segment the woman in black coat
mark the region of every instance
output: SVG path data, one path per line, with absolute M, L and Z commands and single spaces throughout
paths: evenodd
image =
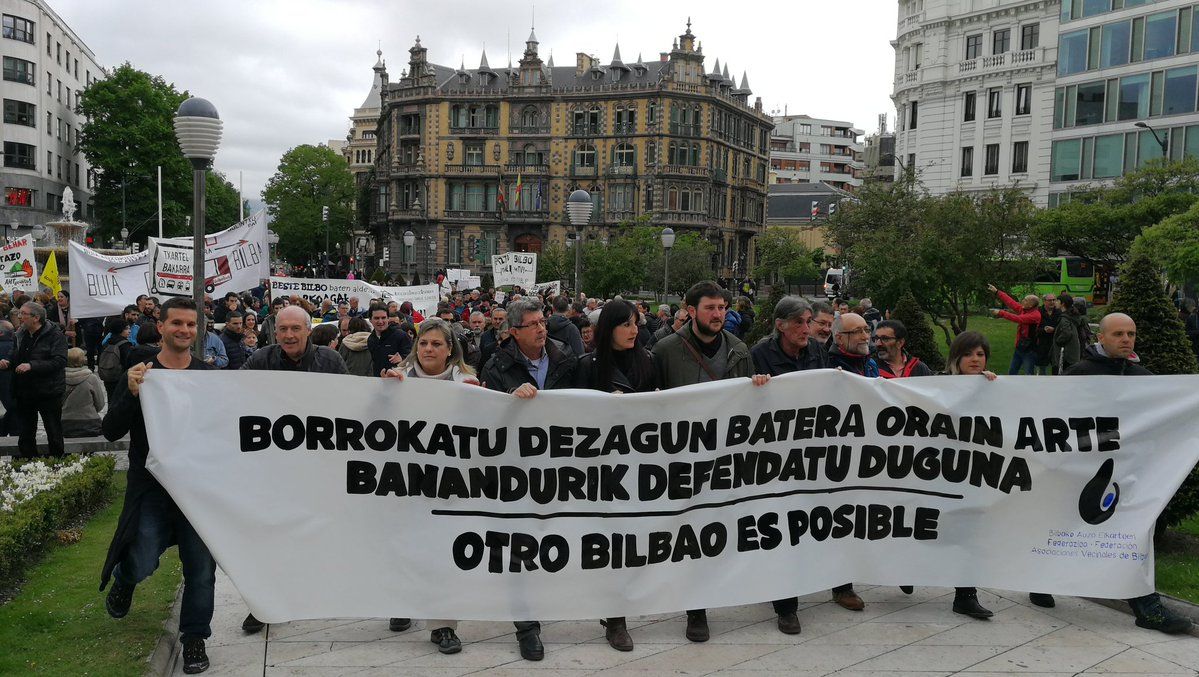
M 635 306 L 626 301 L 617 299 L 605 304 L 599 316 L 594 339 L 595 350 L 582 358 L 576 371 L 576 387 L 597 390 L 608 393 L 625 393 L 650 392 L 658 389 L 657 375 L 652 354 L 638 343 L 640 316 Z M 606 627 L 606 638 L 613 648 L 622 651 L 632 651 L 633 645 L 624 617 L 612 617 L 600 622 Z

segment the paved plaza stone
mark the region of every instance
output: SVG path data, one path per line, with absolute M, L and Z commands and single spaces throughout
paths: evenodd
M 545 660 L 533 663 L 520 658 L 511 623 L 463 621 L 457 631 L 465 646 L 459 655 L 441 655 L 429 640 L 429 629 L 418 619 L 406 633 L 391 633 L 386 619 L 333 619 L 275 624 L 256 635 L 246 635 L 239 626 L 248 610 L 228 578 L 219 572 L 213 634 L 207 645 L 212 666 L 206 674 L 270 677 L 356 675 L 450 677 L 464 675 L 535 677 L 598 675 L 714 675 L 744 677 L 783 675 L 795 677 L 889 675 L 896 677 L 939 677 L 960 673 L 976 677 L 1001 674 L 1058 675 L 1133 673 L 1140 675 L 1199 676 L 1199 637 L 1173 636 L 1134 627 L 1132 616 L 1082 599 L 1058 596 L 1056 609 L 1031 607 L 1025 594 L 980 590 L 979 601 L 996 613 L 992 621 L 977 621 L 951 612 L 952 588 L 918 588 L 909 596 L 892 587 L 856 586 L 868 604 L 863 612 L 849 612 L 832 603 L 827 592 L 800 597 L 801 635 L 789 636 L 778 632 L 770 603 L 708 610 L 712 639 L 699 645 L 684 639 L 684 612 L 629 618 L 628 625 L 636 646 L 632 652 L 619 652 L 608 647 L 599 621 L 544 622 Z M 183 675 L 176 648 L 169 674 Z

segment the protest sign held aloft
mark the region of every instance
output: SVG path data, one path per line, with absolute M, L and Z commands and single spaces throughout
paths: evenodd
M 492 260 L 494 285 L 498 287 L 513 285 L 528 289 L 536 285 L 537 254 L 529 252 L 508 252 L 507 254 L 493 255 Z
M 745 604 L 822 590 L 849 580 L 882 585 L 981 586 L 1111 598 L 1132 598 L 1153 591 L 1152 531 L 1157 515 L 1198 459 L 1199 418 L 1177 414 L 1199 408 L 1199 392 L 1191 375 L 1121 380 L 1116 399 L 1108 376 L 1045 380 L 1032 390 L 1017 379 L 931 377 L 898 381 L 865 379 L 838 371 L 813 371 L 778 377 L 757 388 L 747 378 L 619 397 L 588 390 L 546 391 L 531 401 L 456 383 L 419 379 L 398 384 L 287 373 L 256 373 L 255 389 L 243 387 L 244 373 L 152 372 L 142 389 L 151 450 L 148 467 L 166 487 L 259 618 L 271 622 L 309 618 L 391 616 L 478 619 L 583 619 Z M 329 585 L 329 572 L 348 571 L 353 573 Z M 263 562 L 286 562 L 287 577 Z
M 13 239 L 0 250 L 0 291 L 11 293 L 15 291 L 22 291 L 32 293 L 38 291 L 38 276 L 33 244 L 29 235 Z

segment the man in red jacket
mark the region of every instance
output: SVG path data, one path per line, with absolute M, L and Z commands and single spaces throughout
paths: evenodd
M 1035 374 L 1036 362 L 1036 342 L 1037 332 L 1041 319 L 1041 314 L 1039 310 L 1040 300 L 1036 295 L 1026 295 L 1021 302 L 1017 302 L 1010 296 L 993 285 L 988 285 L 988 290 L 997 294 L 999 298 L 1011 311 L 1007 311 L 995 309 L 991 311 L 993 316 L 1003 318 L 1017 324 L 1016 344 L 1008 374 L 1019 374 L 1022 370 L 1031 375 Z

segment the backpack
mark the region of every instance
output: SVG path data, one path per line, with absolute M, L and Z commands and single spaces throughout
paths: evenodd
M 130 342 L 126 339 L 122 338 L 117 341 L 109 343 L 100 354 L 98 362 L 98 374 L 105 383 L 117 382 L 124 372 L 124 366 L 121 358 L 120 347 Z

